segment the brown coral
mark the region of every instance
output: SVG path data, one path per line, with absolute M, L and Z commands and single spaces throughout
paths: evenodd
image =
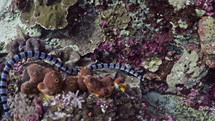
M 76 0 L 55 0 L 54 2 L 50 2 L 46 0 L 33 0 L 35 1 L 30 1 L 28 8 L 25 9 L 21 14 L 21 18 L 22 22 L 29 24 L 31 27 L 36 25 L 37 24 L 41 25 L 43 28 L 51 30 L 60 29 L 62 29 L 68 25 L 67 19 L 68 9 L 68 8 L 73 5 L 78 1 Z
M 114 80 L 109 76 L 107 76 L 100 80 L 97 78 L 91 76 L 87 76 L 87 78 L 86 76 L 84 80 L 83 80 L 89 92 L 90 92 L 97 96 L 107 96 L 111 95 L 114 89 L 114 83 L 113 85 Z
M 44 78 L 46 73 L 52 70 L 49 68 L 45 68 L 41 66 L 36 64 L 33 64 L 27 67 L 27 72 L 30 78 L 28 81 L 24 82 L 21 86 L 21 92 L 27 94 L 34 94 L 39 92 L 38 88 L 37 90 L 37 85 L 41 82 L 42 82 Z
M 64 82 L 63 87 L 63 91 L 66 93 L 70 92 L 74 92 L 78 90 L 78 86 L 77 79 L 75 76 L 68 76 Z
M 63 84 L 63 80 L 60 73 L 53 70 L 47 73 L 46 74 L 43 80 L 43 82 L 40 82 L 37 87 L 38 89 L 46 95 L 53 95 L 61 92 Z
M 115 80 L 110 77 L 110 75 L 107 76 L 103 78 L 98 78 L 94 76 L 93 77 L 93 72 L 91 69 L 87 68 L 82 68 L 84 69 L 81 69 L 77 76 L 71 76 L 67 77 L 67 78 L 64 83 L 65 83 L 63 88 L 66 93 L 69 91 L 74 91 L 77 89 L 79 89 L 83 91 L 88 91 L 93 94 L 97 96 L 99 96 L 103 97 L 111 95 L 114 90 L 115 89 L 114 84 L 118 85 L 120 89 L 124 91 L 124 90 L 126 87 L 126 85 L 121 84 L 124 82 L 124 78 L 116 78 Z
M 69 91 L 74 92 L 78 90 L 78 89 L 82 91 L 88 91 L 94 95 L 103 97 L 111 95 L 115 88 L 115 85 L 118 85 L 118 88 L 124 91 L 126 87 L 127 86 L 122 83 L 124 82 L 124 78 L 116 78 L 115 80 L 110 77 L 110 75 L 106 76 L 103 78 L 98 78 L 94 76 L 93 77 L 93 72 L 91 69 L 84 67 L 86 68 L 81 69 L 77 76 L 68 76 L 64 81 L 60 73 L 50 69 L 51 68 L 45 68 L 41 66 L 36 64 L 31 64 L 27 69 L 28 73 L 30 77 L 30 80 L 26 82 L 21 85 L 21 92 L 25 93 L 26 94 L 31 94 L 38 93 L 39 91 L 46 95 L 54 95 L 62 92 L 68 93 Z

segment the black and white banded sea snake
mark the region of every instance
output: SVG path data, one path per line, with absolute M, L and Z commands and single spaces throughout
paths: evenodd
M 3 108 L 4 114 L 7 118 L 9 118 L 11 117 L 11 113 L 9 111 L 10 109 L 7 103 L 7 78 L 10 70 L 14 64 L 22 59 L 36 57 L 34 58 L 38 58 L 49 61 L 54 65 L 58 67 L 63 71 L 69 74 L 70 74 L 74 75 L 78 73 L 80 69 L 72 68 L 70 68 L 66 66 L 55 58 L 43 52 L 35 51 L 28 51 L 26 52 L 22 52 L 14 56 L 13 57 L 13 58 L 9 60 L 4 68 L 2 73 L 1 76 L 0 84 L 0 88 L 1 104 Z M 93 70 L 105 68 L 112 68 L 121 70 L 129 73 L 134 76 L 138 78 L 142 81 L 144 81 L 144 78 L 139 73 L 134 70 L 130 68 L 119 64 L 109 63 L 102 63 L 104 64 L 99 64 L 91 65 L 89 68 Z

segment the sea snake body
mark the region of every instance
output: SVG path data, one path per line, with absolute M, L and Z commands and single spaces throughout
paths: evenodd
M 9 111 L 10 110 L 8 105 L 7 104 L 7 78 L 10 70 L 14 64 L 22 59 L 26 58 L 30 58 L 34 57 L 49 61 L 54 65 L 58 67 L 63 71 L 69 74 L 76 74 L 78 73 L 80 69 L 70 68 L 66 66 L 55 58 L 50 55 L 47 54 L 43 52 L 35 51 L 29 51 L 25 52 L 22 52 L 14 56 L 13 57 L 13 58 L 9 60 L 3 70 L 2 75 L 1 73 L 0 87 L 1 103 L 3 107 L 4 113 L 4 115 L 8 118 L 12 117 Z M 125 71 L 129 73 L 143 81 L 144 81 L 144 79 L 139 73 L 134 71 L 134 70 L 130 68 L 119 64 L 108 63 L 104 63 L 102 64 L 91 65 L 91 66 L 87 68 L 89 68 L 93 70 L 105 68 L 113 68 Z

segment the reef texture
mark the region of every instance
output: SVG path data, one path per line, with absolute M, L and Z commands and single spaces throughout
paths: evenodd
M 199 21 L 198 28 L 199 26 L 198 31 L 201 41 L 201 49 L 203 53 L 205 56 L 206 64 L 211 68 L 215 68 L 215 59 L 214 61 L 215 55 L 215 19 L 213 17 L 207 16 L 209 17 L 204 17 Z
M 188 88 L 190 88 L 194 86 L 199 82 L 201 81 L 199 80 L 207 74 L 207 69 L 206 69 L 204 64 L 201 64 L 200 59 L 201 59 L 197 52 L 193 51 L 188 52 L 188 51 L 184 49 L 183 55 L 180 58 L 174 65 L 172 68 L 171 72 L 167 77 L 166 81 L 168 84 L 170 90 L 172 90 L 176 89 L 177 84 L 181 84 Z
M 29 24 L 32 27 L 36 25 L 37 24 L 41 25 L 44 28 L 49 30 L 62 29 L 68 25 L 67 18 L 68 12 L 68 8 L 73 5 L 78 1 L 76 0 L 56 0 L 50 4 L 47 4 L 46 1 L 48 0 L 33 0 L 35 1 L 30 1 L 29 5 L 21 14 L 21 18 L 22 22 Z

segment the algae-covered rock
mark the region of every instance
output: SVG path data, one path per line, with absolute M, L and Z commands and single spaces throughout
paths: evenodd
M 215 68 L 215 19 L 212 17 L 206 16 L 208 17 L 204 17 L 199 21 L 198 28 L 199 26 L 198 30 L 199 36 L 201 40 L 201 49 L 203 53 L 205 56 L 206 64 L 211 68 Z
M 60 58 L 63 63 L 68 66 L 73 67 L 74 67 L 75 63 L 79 61 L 80 60 L 80 56 L 78 52 L 74 50 L 71 46 L 66 46 L 66 47 L 58 49 L 56 49 L 50 52 L 49 54 L 53 55 Z
M 186 50 L 184 50 L 182 57 L 175 63 L 171 71 L 171 73 L 167 76 L 167 80 L 166 80 L 169 86 L 170 90 L 175 89 L 177 88 L 175 86 L 178 84 L 183 84 L 185 87 L 190 88 L 194 86 L 195 84 L 199 82 L 201 78 L 205 76 L 207 74 L 207 70 L 204 65 L 199 62 L 200 58 L 197 52 L 193 51 L 189 52 Z
M 148 108 L 148 113 L 151 113 L 160 117 L 164 116 L 165 115 L 166 115 L 165 113 L 169 114 L 167 115 L 173 114 L 176 112 L 176 101 L 173 99 L 168 95 L 161 95 L 161 94 L 157 92 L 152 91 L 143 96 L 143 99 L 147 101 L 149 105 Z
M 37 24 L 41 25 L 43 28 L 51 30 L 60 29 L 62 29 L 68 25 L 67 19 L 68 9 L 68 8 L 73 5 L 78 1 L 76 0 L 56 0 L 50 4 L 47 4 L 47 0 L 33 0 L 35 1 L 31 1 L 29 5 L 21 14 L 21 18 L 22 22 L 29 24 L 30 26 L 34 26 Z
M 116 29 L 123 29 L 127 28 L 128 24 L 131 20 L 131 19 L 125 8 L 126 7 L 120 6 L 118 6 L 113 9 L 109 9 L 101 13 L 100 17 L 102 21 L 107 21 L 109 26 L 110 26 Z
M 69 41 L 67 40 L 60 40 L 61 43 L 60 46 L 63 47 L 70 45 L 82 56 L 86 55 L 86 54 L 94 52 L 94 51 L 99 44 L 104 41 L 104 35 L 102 32 L 102 30 L 98 23 L 99 20 L 97 16 L 92 15 L 90 16 L 85 16 L 79 24 L 79 27 L 74 29 L 75 32 L 72 37 Z
M 201 40 L 201 46 L 202 50 L 204 53 L 205 54 L 215 54 L 215 19 L 212 17 L 211 17 L 207 16 L 209 17 L 204 17 L 199 21 L 198 30 L 199 36 Z

